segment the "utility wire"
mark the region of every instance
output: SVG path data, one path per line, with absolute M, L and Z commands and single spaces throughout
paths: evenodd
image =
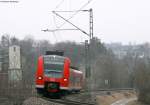
M 55 10 L 61 6 L 63 4 L 64 0 L 61 0 L 60 3 L 57 4 L 54 10 Z M 55 15 L 53 15 L 53 19 L 55 27 L 58 28 L 57 23 L 56 25 L 56 20 Z
M 61 6 L 64 1 L 65 0 L 61 0 L 59 4 L 56 5 L 55 10 Z
M 55 10 L 61 6 L 64 1 L 65 0 L 61 0 L 60 3 L 57 4 L 54 10 Z M 56 23 L 56 19 L 54 14 L 53 17 L 54 24 L 56 27 L 57 29 L 58 27 Z
M 53 32 L 53 35 L 56 41 L 57 44 L 58 42 L 55 32 Z
M 80 7 L 78 11 L 77 11 L 69 18 L 66 20 L 70 20 L 72 18 L 85 7 L 90 3 L 92 2 L 92 0 L 88 0 L 87 4 L 86 2 L 82 7 Z M 58 28 L 57 26 L 58 30 L 60 28 L 66 24 L 66 22 L 62 23 Z
M 56 5 L 55 10 L 57 9 L 63 4 L 64 0 L 61 0 L 59 4 Z M 55 15 L 53 15 L 53 19 L 55 27 L 58 28 L 57 24 L 56 23 L 56 19 Z M 55 37 L 57 43 L 57 39 L 56 34 L 57 33 L 53 32 L 53 36 Z
M 54 11 L 57 12 L 78 12 L 89 11 L 87 10 L 74 10 L 70 11 Z
M 75 16 L 78 12 L 82 11 L 82 9 L 88 5 L 90 3 L 91 3 L 92 0 L 88 0 L 88 2 L 84 4 L 84 5 L 79 8 L 79 10 L 75 11 L 75 13 L 69 18 L 65 20 L 68 21 Z M 57 26 L 56 21 L 56 19 L 54 15 L 53 17 L 54 23 L 57 29 L 59 29 L 67 23 L 65 22 L 63 23 L 59 26 Z M 64 1 L 65 0 L 62 0 L 55 8 L 55 10 L 61 6 Z M 56 35 L 53 31 L 53 35 L 54 35 L 56 39 L 56 43 L 57 41 Z M 84 33 L 88 35 L 86 32 L 82 31 Z M 56 11 L 55 14 L 57 14 Z M 69 11 L 72 12 L 74 11 Z M 54 11 L 53 10 L 53 12 L 54 12 Z M 58 10 L 58 12 L 59 12 L 59 11 Z
M 89 36 L 90 35 L 83 30 L 77 26 L 72 23 L 68 20 L 63 17 L 54 11 L 53 10 L 54 15 L 55 13 L 56 15 L 64 20 L 69 23 L 77 29 L 81 31 L 83 33 Z M 58 29 L 57 28 L 57 30 L 58 30 Z
M 56 17 L 55 16 L 57 15 L 53 14 L 53 19 L 55 27 L 58 28 L 57 24 L 56 23 Z

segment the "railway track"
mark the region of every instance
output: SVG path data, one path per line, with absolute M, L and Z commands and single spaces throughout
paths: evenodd
M 69 96 L 70 97 L 75 97 L 77 96 L 73 96 L 77 94 L 72 94 L 70 95 L 69 95 L 66 97 L 64 97 L 61 99 L 53 99 L 46 97 L 41 97 L 44 99 L 48 101 L 50 101 L 56 103 L 67 105 L 95 105 L 95 103 L 90 101 L 90 103 L 86 102 L 82 102 L 78 100 L 77 102 L 76 99 L 72 99 L 66 98 Z M 120 91 L 131 90 L 135 90 L 131 88 L 125 88 L 123 89 L 103 89 L 90 91 L 91 92 L 101 92 L 99 91 L 104 92 L 106 92 L 107 93 L 100 93 L 103 95 L 108 93 L 107 92 L 111 92 L 109 93 L 113 92 L 118 91 L 122 92 Z M 89 91 L 81 91 L 79 95 L 83 95 L 84 93 L 88 93 Z
M 87 103 L 75 101 L 70 100 L 66 99 L 54 99 L 44 98 L 45 100 L 50 101 L 56 103 L 67 105 L 96 105 L 93 103 Z
M 79 92 L 81 93 L 90 92 L 103 91 L 121 91 L 132 90 L 136 90 L 133 88 L 115 88 L 111 89 L 102 89 L 90 90 L 85 90 Z

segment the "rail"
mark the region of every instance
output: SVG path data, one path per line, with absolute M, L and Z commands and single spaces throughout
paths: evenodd
M 81 93 L 88 92 L 103 91 L 120 91 L 131 90 L 135 90 L 133 91 L 137 90 L 133 88 L 112 88 L 110 89 L 101 89 L 89 90 L 82 90 Z
M 45 100 L 50 101 L 56 103 L 58 103 L 66 105 L 96 105 L 93 103 L 87 103 L 75 101 L 66 99 L 54 99 L 44 98 Z

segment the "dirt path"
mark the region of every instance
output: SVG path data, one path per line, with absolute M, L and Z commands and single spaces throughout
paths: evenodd
M 118 92 L 112 93 L 109 95 L 102 95 L 96 96 L 96 103 L 99 105 L 126 105 L 128 102 L 133 101 L 138 99 L 135 97 L 137 97 L 135 92 L 130 92 L 126 91 L 128 92 Z
M 137 98 L 128 98 L 130 99 L 124 98 L 126 99 L 122 99 L 115 102 L 110 105 L 125 105 L 130 102 L 133 101 L 137 100 Z

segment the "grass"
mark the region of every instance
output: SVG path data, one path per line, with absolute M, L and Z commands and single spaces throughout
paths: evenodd
M 134 102 L 130 102 L 126 105 L 146 105 L 144 104 L 143 104 L 137 101 L 132 101 Z

